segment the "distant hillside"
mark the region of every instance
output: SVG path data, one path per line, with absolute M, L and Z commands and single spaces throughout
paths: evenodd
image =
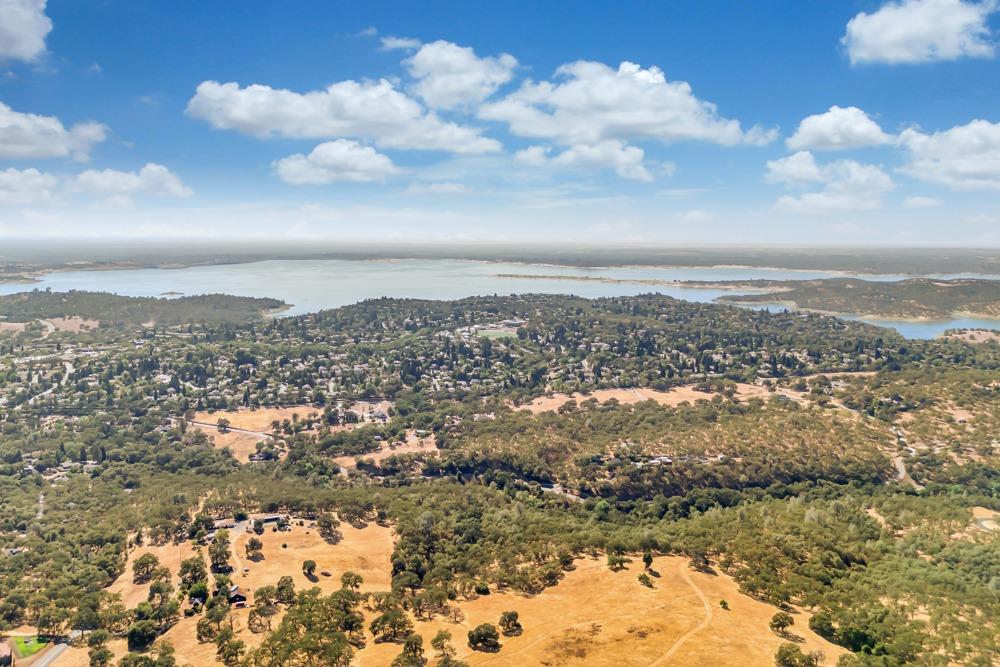
M 229 323 L 243 323 L 260 319 L 268 312 L 285 309 L 288 305 L 278 299 L 242 297 L 220 294 L 189 296 L 173 299 L 146 297 L 128 297 L 108 293 L 83 291 L 55 292 L 34 290 L 0 297 L 0 312 L 10 323 L 48 318 L 77 316 L 100 321 L 102 327 L 138 326 L 152 322 L 162 326 L 190 323 L 220 324 Z
M 881 282 L 856 279 L 832 279 L 801 281 L 741 281 L 723 284 L 727 286 L 774 290 L 764 293 L 722 296 L 719 301 L 733 303 L 787 303 L 797 308 L 839 314 L 873 315 L 894 318 L 944 319 L 959 313 L 967 313 L 983 317 L 1000 317 L 1000 281 L 976 279 L 942 280 L 919 278 L 893 282 Z

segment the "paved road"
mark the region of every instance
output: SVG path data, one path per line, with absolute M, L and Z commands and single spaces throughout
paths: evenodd
M 73 630 L 64 641 L 62 641 L 51 648 L 42 653 L 32 665 L 32 667 L 49 667 L 55 663 L 58 659 L 69 647 L 68 641 L 74 641 L 83 635 L 80 630 Z

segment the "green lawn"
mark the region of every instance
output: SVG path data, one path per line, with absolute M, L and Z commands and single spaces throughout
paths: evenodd
M 47 646 L 48 642 L 35 637 L 14 637 L 14 645 L 21 658 L 26 658 L 38 652 Z
M 493 339 L 517 337 L 517 332 L 503 330 L 481 330 L 477 332 L 477 336 Z

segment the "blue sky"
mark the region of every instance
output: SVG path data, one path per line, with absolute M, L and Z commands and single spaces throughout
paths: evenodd
M 568 240 L 578 242 L 684 243 L 1000 245 L 1000 70 L 995 46 L 1000 19 L 996 0 L 908 0 L 885 2 L 464 3 L 199 2 L 180 0 L 0 0 L 0 237 L 65 236 L 443 240 Z

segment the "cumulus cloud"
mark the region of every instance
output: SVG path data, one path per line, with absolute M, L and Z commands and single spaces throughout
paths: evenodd
M 483 153 L 497 151 L 501 148 L 497 141 L 481 136 L 481 130 L 444 121 L 432 112 L 428 112 L 416 101 L 397 89 L 386 79 L 375 81 L 344 81 L 332 84 L 326 89 L 302 94 L 258 84 L 242 87 L 236 83 L 202 82 L 187 107 L 187 113 L 210 123 L 213 127 L 238 131 L 259 137 L 279 136 L 297 138 L 349 138 L 367 140 L 385 148 L 442 150 L 458 153 Z
M 1000 123 L 994 123 L 984 120 L 975 120 L 963 126 L 957 126 L 945 131 L 927 134 L 915 129 L 907 129 L 900 134 L 900 144 L 909 153 L 909 160 L 899 171 L 916 178 L 964 190 L 983 189 L 1000 191 Z
M 837 150 L 858 148 L 888 144 L 892 141 L 892 137 L 884 132 L 879 125 L 858 107 L 847 107 L 831 106 L 827 112 L 808 116 L 801 121 L 795 133 L 786 140 L 786 145 L 793 150 Z
M 9 168 L 0 172 L 0 204 L 30 204 L 50 199 L 58 183 L 58 179 L 54 176 L 31 168 L 23 170 Z
M 180 178 L 166 167 L 155 163 L 148 163 L 138 171 L 121 171 L 112 169 L 98 170 L 87 170 L 76 176 L 73 183 L 73 189 L 77 191 L 110 198 L 115 202 L 122 203 L 126 198 L 136 195 L 145 195 L 181 198 L 191 196 L 194 192 L 182 183 Z
M 319 144 L 307 155 L 297 154 L 275 161 L 273 166 L 279 177 L 285 182 L 297 185 L 310 185 L 327 184 L 339 181 L 360 182 L 383 181 L 399 171 L 388 157 L 377 152 L 374 148 L 362 145 L 354 141 L 340 139 Z
M 960 0 L 902 0 L 898 2 L 889 2 L 873 13 L 859 13 L 849 21 L 842 41 L 853 64 L 872 63 L 903 64 L 953 60 L 963 57 L 992 57 L 995 49 L 986 18 L 998 8 L 997 0 L 982 0 L 975 2 Z
M 937 207 L 943 205 L 943 202 L 939 199 L 923 196 L 912 196 L 906 198 L 903 202 L 903 207 L 914 209 L 921 209 Z
M 772 183 L 782 183 L 795 186 L 800 186 L 823 181 L 825 177 L 822 170 L 816 162 L 814 157 L 809 151 L 801 151 L 789 156 L 778 160 L 768 161 L 766 167 L 765 180 Z
M 46 51 L 45 40 L 52 27 L 52 22 L 45 14 L 46 0 L 0 0 L 0 59 L 14 59 L 28 61 L 34 61 Z
M 440 40 L 424 45 L 403 63 L 416 82 L 414 90 L 431 108 L 450 109 L 478 104 L 491 95 L 502 85 L 511 80 L 514 70 L 518 64 L 514 57 L 505 53 L 495 57 L 478 57 L 472 48 L 459 46 L 447 41 Z
M 738 121 L 719 116 L 715 105 L 697 98 L 688 83 L 681 81 L 667 81 L 662 71 L 655 67 L 644 69 L 630 62 L 623 62 L 616 70 L 598 62 L 579 61 L 561 66 L 556 72 L 557 82 L 525 82 L 519 90 L 495 102 L 486 104 L 478 110 L 480 118 L 508 123 L 512 133 L 520 136 L 546 139 L 565 145 L 593 145 L 610 140 L 624 141 L 646 139 L 664 141 L 701 140 L 726 145 L 767 143 L 777 136 L 776 130 L 765 130 L 756 127 L 744 132 Z
M 778 209 L 802 214 L 876 209 L 882 207 L 882 197 L 895 186 L 890 177 L 877 166 L 861 163 L 851 160 L 840 160 L 824 165 L 818 165 L 810 152 L 800 152 L 790 156 L 767 163 L 766 181 L 776 183 L 782 183 L 795 187 L 822 186 L 820 190 L 796 196 L 784 195 L 775 203 Z
M 652 176 L 644 164 L 644 152 L 641 148 L 627 145 L 620 141 L 608 140 L 592 144 L 580 144 L 572 146 L 550 158 L 551 148 L 546 146 L 532 146 L 517 152 L 514 157 L 516 161 L 527 166 L 540 167 L 549 165 L 570 168 L 606 168 L 614 170 L 617 175 L 623 178 L 641 181 L 651 181 Z
M 81 160 L 87 159 L 90 149 L 96 144 L 105 140 L 108 130 L 104 125 L 94 122 L 86 122 L 77 124 L 67 129 L 57 117 L 17 112 L 0 101 L 0 159 L 26 159 L 71 156 Z

